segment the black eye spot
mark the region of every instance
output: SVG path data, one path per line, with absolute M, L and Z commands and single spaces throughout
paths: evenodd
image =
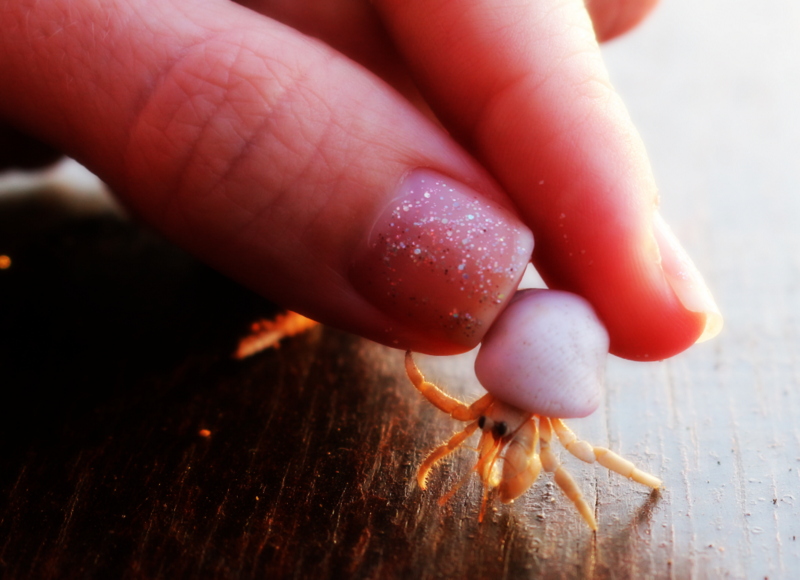
M 499 438 L 503 437 L 507 432 L 507 424 L 504 422 L 499 422 L 494 425 L 493 432 L 494 435 Z
M 478 425 L 481 430 L 484 428 L 486 421 L 486 417 L 483 415 L 481 415 L 478 420 Z

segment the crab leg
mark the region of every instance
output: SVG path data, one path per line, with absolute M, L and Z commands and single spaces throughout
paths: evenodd
M 478 427 L 477 421 L 470 424 L 462 431 L 455 434 L 445 443 L 433 450 L 428 456 L 419 468 L 417 476 L 417 482 L 421 489 L 425 490 L 427 486 L 426 482 L 428 474 L 434 465 L 440 460 L 459 447 Z
M 501 441 L 497 439 L 489 432 L 484 431 L 481 436 L 478 446 L 478 451 L 479 455 L 478 460 L 473 469 L 477 472 L 482 482 L 483 490 L 481 506 L 478 518 L 479 523 L 483 521 L 486 507 L 491 489 L 498 486 L 501 478 L 496 467 L 499 455 L 503 448 Z
M 499 477 L 495 469 L 496 462 L 500 452 L 503 448 L 499 440 L 495 439 L 490 433 L 483 432 L 478 445 L 478 460 L 474 468 L 487 488 L 496 487 L 499 483 Z
M 243 359 L 269 348 L 278 348 L 281 340 L 306 331 L 318 325 L 317 322 L 292 311 L 288 311 L 284 314 L 280 314 L 273 320 L 262 319 L 251 324 L 251 333 L 241 339 L 233 356 L 237 359 Z
M 585 500 L 581 491 L 576 482 L 561 464 L 550 445 L 552 434 L 550 418 L 540 416 L 540 452 L 543 469 L 547 472 L 554 474 L 555 482 L 566 496 L 571 501 L 592 530 L 597 530 L 597 524 L 592 509 Z
M 661 480 L 650 474 L 639 469 L 631 462 L 606 448 L 593 446 L 585 441 L 578 439 L 574 432 L 560 419 L 551 419 L 552 425 L 561 443 L 571 454 L 588 463 L 596 461 L 608 469 L 654 489 L 659 489 L 662 485 Z
M 434 384 L 427 381 L 413 360 L 411 351 L 406 351 L 405 364 L 407 375 L 415 387 L 435 406 L 455 419 L 463 421 L 471 421 L 477 419 L 493 402 L 491 395 L 486 394 L 471 405 L 467 405 L 443 392 Z

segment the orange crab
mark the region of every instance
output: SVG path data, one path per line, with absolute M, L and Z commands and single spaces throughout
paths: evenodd
M 417 476 L 419 487 L 426 490 L 428 474 L 436 463 L 459 447 L 478 429 L 482 432 L 477 448 L 478 458 L 474 468 L 483 483 L 484 491 L 479 521 L 482 521 L 489 493 L 496 488 L 502 503 L 509 503 L 524 493 L 537 479 L 542 469 L 553 474 L 556 484 L 571 501 L 592 530 L 597 530 L 597 524 L 592 510 L 574 479 L 562 465 L 551 447 L 554 434 L 568 451 L 576 457 L 588 463 L 597 462 L 609 469 L 653 489 L 658 489 L 663 485 L 660 479 L 636 468 L 634 464 L 606 448 L 594 446 L 578 438 L 562 420 L 530 413 L 500 401 L 488 394 L 468 405 L 446 394 L 434 384 L 426 380 L 408 351 L 405 356 L 406 371 L 412 383 L 429 402 L 455 419 L 469 423 L 466 427 L 430 453 L 420 466 Z M 440 505 L 448 501 L 466 479 L 466 477 L 440 500 Z

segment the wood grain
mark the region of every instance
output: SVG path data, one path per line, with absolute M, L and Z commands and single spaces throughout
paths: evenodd
M 436 500 L 472 466 L 473 454 L 464 450 L 435 469 L 428 492 L 417 489 L 413 475 L 425 454 L 459 427 L 423 400 L 403 375 L 402 354 L 332 329 L 318 329 L 245 361 L 230 360 L 237 340 L 251 322 L 278 310 L 205 268 L 146 231 L 96 208 L 87 214 L 51 191 L 0 199 L 0 253 L 13 257 L 13 267 L 0 271 L 0 517 L 0 575 L 4 578 L 757 578 L 800 577 L 800 291 L 800 165 L 796 162 L 800 140 L 800 37 L 796 33 L 800 12 L 783 2 L 768 0 L 754 10 L 747 4 L 670 0 L 635 34 L 606 48 L 611 74 L 644 135 L 662 191 L 662 211 L 705 273 L 727 319 L 723 335 L 667 362 L 642 364 L 611 360 L 604 404 L 594 416 L 569 423 L 582 438 L 615 450 L 665 480 L 658 495 L 616 475 L 560 454 L 595 507 L 600 530 L 594 535 L 546 476 L 512 506 L 496 506 L 479 525 L 480 489 L 475 479 L 441 507 Z M 424 372 L 451 393 L 469 400 L 479 394 L 468 356 L 449 359 L 419 358 Z
M 244 361 L 232 361 L 233 348 L 250 321 L 275 309 L 142 230 L 111 214 L 86 217 L 63 215 L 51 227 L 28 240 L 7 228 L 2 244 L 14 258 L 13 267 L 3 272 L 2 287 L 3 327 L 0 363 L 6 400 L 2 412 L 3 502 L 0 506 L 0 564 L 6 577 L 246 578 L 251 577 L 469 577 L 536 575 L 614 575 L 621 556 L 640 566 L 633 554 L 651 542 L 652 513 L 660 501 L 631 482 L 570 462 L 601 517 L 602 533 L 594 536 L 552 483 L 544 480 L 527 496 L 511 506 L 496 506 L 481 525 L 477 520 L 481 491 L 476 478 L 443 507 L 436 500 L 471 468 L 474 454 L 466 450 L 436 469 L 429 491 L 421 492 L 413 477 L 424 454 L 458 426 L 422 399 L 404 375 L 401 353 L 331 329 L 318 328 Z M 467 356 L 447 359 L 420 357 L 421 366 L 454 394 L 470 400 L 480 393 Z M 27 203 L 1 211 L 7 223 L 44 222 L 42 211 L 58 213 L 52 199 L 31 196 Z M 602 436 L 596 426 L 588 431 L 595 440 Z
M 668 476 L 667 509 L 661 496 L 620 477 L 564 457 L 596 508 L 601 530 L 594 535 L 546 476 L 525 496 L 510 506 L 495 505 L 483 523 L 477 521 L 481 490 L 476 478 L 442 507 L 436 501 L 470 469 L 475 455 L 466 449 L 437 468 L 425 493 L 415 485 L 415 471 L 427 452 L 459 427 L 418 395 L 405 376 L 401 353 L 334 330 L 319 328 L 242 362 L 230 358 L 249 321 L 276 311 L 274 307 L 220 277 L 147 232 L 111 214 L 76 216 L 47 197 L 32 195 L 26 203 L 0 211 L 7 224 L 46 223 L 43 212 L 60 217 L 33 237 L 7 226 L 0 242 L 14 258 L 13 267 L 2 273 L 3 329 L 0 359 L 6 401 L 0 416 L 3 502 L 0 506 L 0 568 L 8 578 L 160 578 L 343 577 L 366 578 L 501 577 L 633 577 L 682 571 L 697 558 L 679 556 L 685 523 L 680 511 L 693 508 L 682 467 L 671 471 L 665 459 L 687 451 L 652 415 L 656 388 L 644 399 L 631 384 L 612 389 L 604 412 L 573 426 L 587 439 L 618 449 L 645 468 Z M 449 358 L 419 357 L 425 373 L 467 401 L 481 394 L 468 355 Z M 669 395 L 669 376 L 651 378 Z

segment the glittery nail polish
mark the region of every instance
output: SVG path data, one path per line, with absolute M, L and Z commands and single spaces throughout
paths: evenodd
M 389 204 L 378 218 L 361 253 L 355 257 L 350 275 L 352 281 L 366 299 L 390 317 L 436 338 L 468 346 L 477 344 L 505 303 L 512 296 L 529 261 L 533 246 L 532 234 L 512 213 L 461 183 L 429 170 L 417 169 L 405 177 Z

